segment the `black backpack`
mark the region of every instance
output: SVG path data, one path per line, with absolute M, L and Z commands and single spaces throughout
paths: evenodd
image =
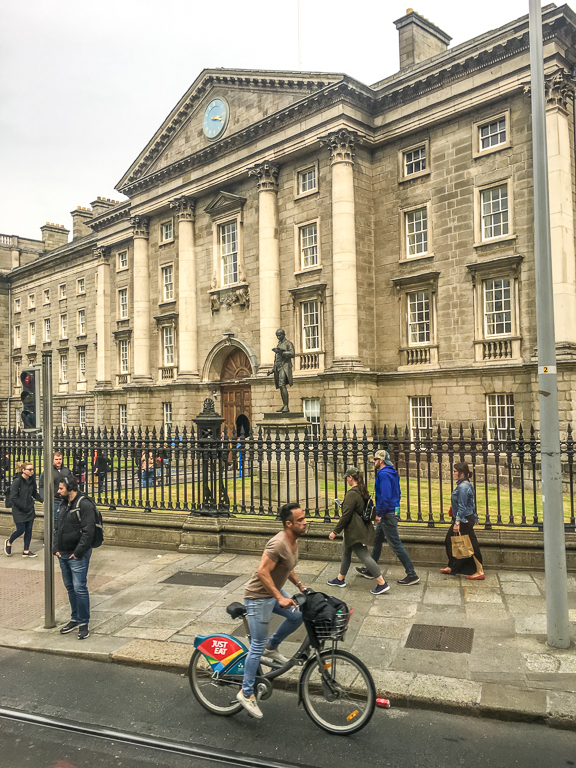
M 376 508 L 373 500 L 370 496 L 365 502 L 363 511 L 361 515 L 362 519 L 365 523 L 371 522 L 376 516 Z
M 8 510 L 12 508 L 12 502 L 10 496 L 11 492 L 11 488 L 12 482 L 20 475 L 16 474 L 5 492 L 5 506 Z
M 75 511 L 79 521 L 81 524 L 81 518 L 80 511 L 78 507 L 82 499 L 88 500 L 93 506 L 95 518 L 95 528 L 93 540 L 91 546 L 93 548 L 97 548 L 101 546 L 104 540 L 103 523 L 102 516 L 93 498 L 83 494 L 79 499 L 75 508 Z

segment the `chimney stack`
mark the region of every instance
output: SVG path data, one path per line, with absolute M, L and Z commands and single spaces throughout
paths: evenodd
M 68 240 L 69 230 L 65 229 L 63 225 L 46 222 L 46 224 L 40 228 L 42 233 L 42 238 L 44 245 L 46 251 L 51 251 L 67 244 Z
M 93 211 L 89 208 L 79 206 L 71 212 L 73 224 L 73 240 L 92 234 L 92 230 L 87 225 L 93 216 Z
M 97 197 L 97 199 L 91 203 L 92 209 L 92 214 L 94 218 L 108 211 L 118 205 L 119 205 L 119 201 L 113 200 L 109 198 Z
M 414 10 L 409 7 L 405 16 L 394 22 L 399 32 L 400 66 L 401 70 L 408 68 L 446 50 L 452 38 Z

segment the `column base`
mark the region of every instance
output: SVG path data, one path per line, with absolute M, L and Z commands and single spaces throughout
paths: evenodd
M 332 363 L 331 370 L 336 370 L 340 371 L 344 370 L 349 371 L 349 370 L 356 371 L 367 371 L 368 369 L 363 365 L 358 357 L 351 357 L 347 358 L 335 358 Z
M 112 387 L 112 382 L 108 380 L 103 380 L 105 381 L 97 381 L 95 384 L 94 389 L 96 390 L 111 389 Z
M 196 382 L 200 381 L 200 376 L 199 372 L 187 372 L 179 371 L 175 382 Z
M 131 383 L 134 385 L 143 385 L 150 386 L 153 382 L 151 375 L 133 375 Z

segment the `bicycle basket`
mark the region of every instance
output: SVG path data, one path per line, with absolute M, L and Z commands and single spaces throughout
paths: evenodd
M 340 609 L 331 621 L 323 620 L 312 620 L 310 621 L 317 639 L 320 640 L 341 640 L 346 632 L 352 613 L 352 609 Z

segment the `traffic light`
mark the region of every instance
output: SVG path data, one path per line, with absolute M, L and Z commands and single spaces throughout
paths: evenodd
M 22 405 L 21 417 L 25 431 L 41 430 L 40 417 L 40 370 L 33 368 L 27 368 L 22 370 L 20 377 L 22 388 L 21 397 Z

